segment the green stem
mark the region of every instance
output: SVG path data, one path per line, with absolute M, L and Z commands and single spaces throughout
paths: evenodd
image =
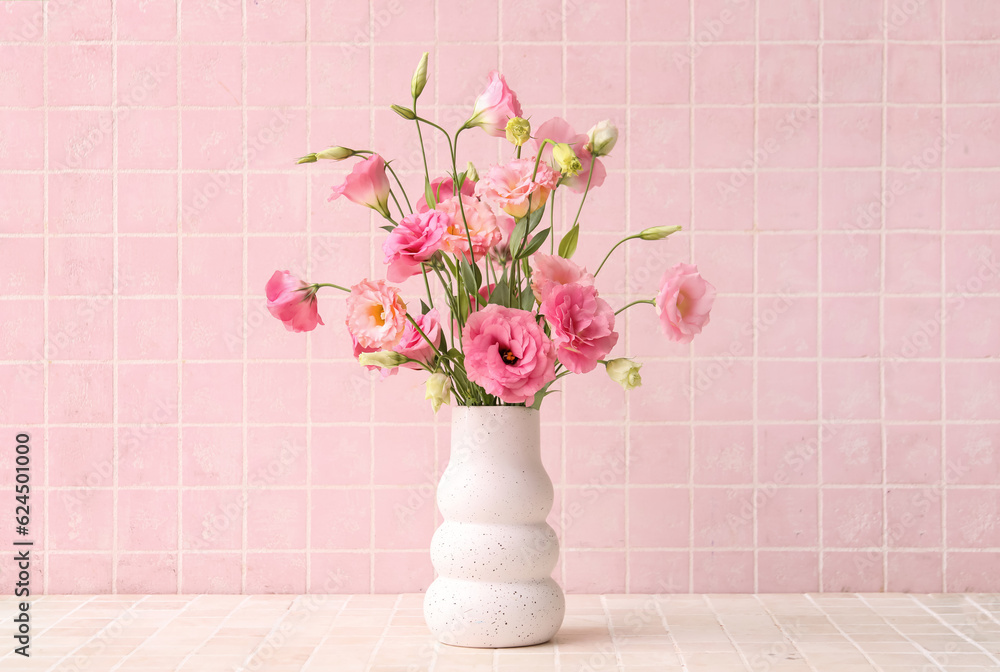
M 637 300 L 627 304 L 620 309 L 614 312 L 616 316 L 621 313 L 630 307 L 639 304 L 648 304 L 655 305 L 655 301 L 651 299 L 646 299 L 642 300 Z
M 431 121 L 419 116 L 415 116 L 415 121 L 422 122 L 430 126 L 439 130 L 445 137 L 449 145 L 449 149 L 451 152 L 451 146 L 452 146 L 450 134 L 443 128 L 437 124 Z M 462 130 L 460 128 L 459 132 Z
M 461 193 L 462 184 L 458 181 L 458 175 L 456 158 L 457 154 L 457 144 L 459 136 L 464 127 L 456 131 L 453 145 L 449 143 L 451 152 L 453 191 L 458 199 L 463 222 L 469 247 L 469 253 L 470 265 L 475 265 L 476 262 L 473 249 L 473 245 L 469 228 L 464 208 L 464 200 Z M 478 287 L 474 289 L 478 290 Z
M 330 283 L 315 283 L 315 284 L 301 288 L 303 290 L 308 289 L 311 287 L 317 289 L 324 287 L 329 287 L 333 288 L 349 293 L 351 292 L 351 290 L 336 284 Z
M 576 216 L 574 219 L 573 226 L 575 226 L 581 214 L 583 206 L 588 194 L 594 170 L 594 166 L 593 162 L 596 161 L 596 157 L 592 157 L 591 169 L 588 175 L 588 178 L 584 193 L 581 199 Z
M 391 189 L 389 193 L 392 198 L 396 206 L 400 213 L 401 218 L 405 218 L 406 214 L 394 193 Z M 405 193 L 404 196 L 405 198 Z
M 555 254 L 554 247 L 555 232 L 554 225 L 555 197 L 554 190 L 551 196 L 549 207 L 550 207 L 550 255 Z
M 532 175 L 531 177 L 531 181 L 534 182 L 538 169 L 542 155 L 545 144 L 555 144 L 549 139 L 544 139 L 539 145 L 537 154 Z
M 399 187 L 409 210 L 412 215 L 413 209 L 411 204 L 406 193 L 405 189 L 397 175 L 389 163 L 386 163 L 386 167 L 395 180 Z M 399 206 L 398 200 L 396 202 L 397 206 Z M 400 208 L 400 212 L 403 213 L 402 208 Z M 395 201 L 395 195 L 394 198 Z
M 635 234 L 624 238 L 617 242 L 609 251 L 605 257 L 602 261 L 597 270 L 594 274 L 596 277 L 613 252 L 620 246 L 629 240 L 634 239 L 639 237 L 639 234 Z
M 426 268 L 426 263 L 421 263 L 421 270 L 423 277 L 427 293 L 429 305 L 433 306 L 433 299 L 430 287 L 427 273 Z
M 418 332 L 428 344 L 430 344 L 436 355 L 443 358 L 443 356 L 439 349 L 437 345 L 433 343 L 411 315 L 407 313 L 406 317 Z
M 417 115 L 415 122 L 418 134 L 418 137 L 421 149 L 425 174 L 428 183 L 430 183 L 429 167 L 427 161 L 424 141 L 422 135 L 422 131 L 420 127 L 420 119 Z M 413 103 L 413 112 L 416 117 L 416 108 L 417 100 L 414 96 Z

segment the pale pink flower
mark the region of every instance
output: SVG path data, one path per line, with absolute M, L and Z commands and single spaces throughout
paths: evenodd
M 660 284 L 660 290 L 656 299 L 656 309 L 665 335 L 671 340 L 682 343 L 689 343 L 709 322 L 711 309 L 715 299 L 716 289 L 701 277 L 695 265 L 679 263 L 664 274 Z
M 610 305 L 599 297 L 595 287 L 572 283 L 554 287 L 538 310 L 545 318 L 550 327 L 558 358 L 567 369 L 575 373 L 587 373 L 595 368 L 599 360 L 604 359 L 618 341 L 619 335 L 614 331 L 615 315 Z
M 462 332 L 462 340 L 465 351 L 465 366 L 469 379 L 483 387 L 488 393 L 497 396 L 506 403 L 532 403 L 536 393 L 555 378 L 555 351 L 552 341 L 547 337 L 531 312 L 491 304 L 471 314 Z
M 435 201 L 439 203 L 455 197 L 453 180 L 449 177 L 440 177 L 431 181 L 431 188 L 432 192 L 435 196 Z M 462 183 L 461 193 L 467 196 L 474 196 L 475 192 L 475 182 L 467 178 Z M 421 195 L 417 202 L 417 212 L 423 212 L 429 210 L 429 208 L 424 195 Z
M 267 308 L 273 316 L 282 321 L 287 330 L 295 332 L 311 331 L 324 323 L 319 315 L 315 292 L 304 288 L 310 286 L 287 271 L 275 271 L 266 285 Z
M 544 205 L 551 190 L 555 188 L 559 182 L 560 174 L 543 161 L 539 165 L 533 181 L 532 174 L 535 168 L 534 159 L 513 159 L 505 164 L 491 167 L 487 173 L 476 185 L 476 192 L 479 197 L 493 204 L 515 218 L 520 218 L 529 213 L 529 199 L 531 213 Z
M 558 117 L 549 120 L 539 126 L 534 133 L 534 138 L 528 144 L 529 150 L 536 157 L 542 140 L 548 139 L 554 142 L 569 144 L 581 163 L 581 169 L 576 176 L 562 176 L 562 184 L 577 193 L 585 192 L 589 175 L 593 171 L 589 188 L 595 188 L 602 185 L 606 177 L 606 170 L 601 161 L 593 157 L 590 151 L 586 149 L 589 139 L 588 134 L 577 134 L 566 121 Z M 552 144 L 546 144 L 542 151 L 542 161 L 558 170 L 556 163 L 552 156 Z
M 471 237 L 474 257 L 479 260 L 502 240 L 503 234 L 496 217 L 489 205 L 477 198 L 463 195 L 460 207 L 459 197 L 453 197 L 438 204 L 437 211 L 450 218 L 450 223 L 443 240 L 443 249 L 457 256 L 469 257 L 469 237 Z M 466 234 L 466 221 L 468 225 L 468 238 Z M 464 208 L 464 219 L 460 208 Z
M 392 282 L 401 282 L 414 275 L 421 273 L 421 264 L 431 258 L 437 251 L 441 249 L 452 223 L 450 217 L 443 212 L 432 210 L 406 216 L 400 222 L 389 234 L 383 245 L 387 270 L 387 279 Z
M 399 296 L 399 289 L 388 285 L 382 279 L 376 282 L 367 279 L 351 287 L 351 292 L 347 299 L 347 312 L 346 323 L 348 330 L 362 348 L 391 349 L 399 342 L 406 324 L 406 306 Z
M 431 343 L 436 347 L 441 343 L 441 330 L 439 313 L 436 309 L 432 309 L 425 314 L 418 315 L 414 319 L 429 339 L 430 343 L 423 337 L 413 324 L 408 321 L 399 342 L 393 349 L 398 353 L 427 364 L 433 360 L 435 353 Z M 408 362 L 401 366 L 417 370 L 421 368 L 418 364 Z
M 355 203 L 366 206 L 375 210 L 384 216 L 389 216 L 388 203 L 390 188 L 389 181 L 385 171 L 385 161 L 377 154 L 373 154 L 367 159 L 356 164 L 343 183 L 333 187 L 332 193 L 328 200 L 332 201 L 343 196 Z
M 465 125 L 467 127 L 479 126 L 490 135 L 497 137 L 506 137 L 506 124 L 510 118 L 522 116 L 522 110 L 516 95 L 508 86 L 504 77 L 496 71 L 492 71 L 489 75 L 489 82 L 484 92 L 476 99 L 472 115 Z
M 533 270 L 531 278 L 531 288 L 537 300 L 542 303 L 551 291 L 558 286 L 574 283 L 586 286 L 594 286 L 594 276 L 583 267 L 568 259 L 555 255 L 537 254 L 533 255 Z

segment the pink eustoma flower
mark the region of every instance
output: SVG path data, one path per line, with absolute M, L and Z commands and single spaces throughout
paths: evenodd
M 440 344 L 441 336 L 440 316 L 436 308 L 431 310 L 414 318 L 417 324 L 430 341 L 426 340 L 414 326 L 408 322 L 398 344 L 394 347 L 395 351 L 410 358 L 427 364 L 431 362 L 435 355 L 431 342 L 436 347 Z M 421 368 L 418 364 L 408 362 L 401 366 L 417 370 Z
M 473 254 L 476 260 L 482 259 L 488 251 L 502 241 L 503 234 L 497 219 L 489 205 L 478 198 L 462 195 L 461 206 L 458 197 L 453 197 L 438 204 L 436 210 L 449 218 L 450 224 L 443 241 L 443 248 L 454 255 L 469 258 L 469 241 L 471 237 Z M 460 208 L 464 208 L 464 219 Z M 466 222 L 468 226 L 468 237 L 466 231 Z
M 464 126 L 469 128 L 479 126 L 490 135 L 497 137 L 506 137 L 506 124 L 510 118 L 522 116 L 522 110 L 516 95 L 508 86 L 503 76 L 496 71 L 492 71 L 489 75 L 489 82 L 484 92 L 476 99 L 472 115 Z
M 476 194 L 481 198 L 501 209 L 515 218 L 520 218 L 544 205 L 551 190 L 558 185 L 560 174 L 554 170 L 546 163 L 540 163 L 533 180 L 531 175 L 535 170 L 534 159 L 513 159 L 505 164 L 491 167 L 487 173 L 476 185 Z
M 391 349 L 399 342 L 406 325 L 406 306 L 399 296 L 399 289 L 388 285 L 382 279 L 376 282 L 366 279 L 351 287 L 351 292 L 347 299 L 347 312 L 346 323 L 348 330 L 361 348 Z
M 398 343 L 391 349 L 417 361 L 428 363 L 434 358 L 434 351 L 430 344 L 420 334 L 408 320 Z M 431 309 L 428 313 L 418 316 L 414 319 L 435 346 L 440 345 L 441 333 L 439 312 L 435 309 Z M 399 368 L 421 369 L 420 365 L 412 362 L 407 362 L 396 368 L 385 368 L 367 364 L 366 369 L 380 371 L 382 380 L 398 373 Z M 361 353 L 379 352 L 380 348 L 363 347 L 352 334 L 354 360 L 358 358 Z
M 557 117 L 543 123 L 533 132 L 534 137 L 529 144 L 530 151 L 536 156 L 542 140 L 548 139 L 554 142 L 569 144 L 581 163 L 581 170 L 574 176 L 562 176 L 562 183 L 574 192 L 581 193 L 586 190 L 589 177 L 591 189 L 603 185 L 607 174 L 602 162 L 594 157 L 585 147 L 589 141 L 588 134 L 577 134 L 566 121 Z M 542 161 L 558 170 L 552 155 L 552 144 L 546 144 L 542 151 Z
M 656 298 L 656 309 L 664 333 L 670 340 L 682 343 L 689 343 L 709 323 L 711 310 L 716 296 L 716 289 L 701 277 L 695 265 L 679 263 L 664 274 L 660 284 L 660 290 Z
M 275 271 L 266 286 L 267 308 L 272 315 L 282 321 L 288 331 L 298 332 L 311 331 L 318 325 L 324 324 L 319 314 L 315 292 L 305 289 L 309 285 L 286 271 Z
M 431 181 L 431 189 L 437 204 L 454 197 L 454 185 L 451 177 L 440 177 Z M 462 185 L 461 193 L 467 196 L 473 196 L 475 192 L 475 182 L 465 178 Z M 417 212 L 423 212 L 429 210 L 429 208 L 424 195 L 421 195 L 417 202 Z
M 552 290 L 559 286 L 574 283 L 586 286 L 593 286 L 595 277 L 582 267 L 570 260 L 554 255 L 538 254 L 533 255 L 533 270 L 531 278 L 531 288 L 536 298 L 541 304 Z
M 451 217 L 442 212 L 432 210 L 406 216 L 400 222 L 389 234 L 383 245 L 387 270 L 387 279 L 392 282 L 401 282 L 414 275 L 421 273 L 421 264 L 429 259 L 441 248 L 452 224 Z
M 465 366 L 469 379 L 483 387 L 488 393 L 496 396 L 506 403 L 532 403 L 536 393 L 555 378 L 555 350 L 553 344 L 538 324 L 533 313 L 492 304 L 470 315 L 462 333 L 462 340 L 465 351 Z
M 572 283 L 555 287 L 541 305 L 539 312 L 544 316 L 550 327 L 558 358 L 567 369 L 575 373 L 588 373 L 610 352 L 618 341 L 619 335 L 614 331 L 615 315 L 610 305 L 599 297 L 594 287 Z
M 388 203 L 390 185 L 385 169 L 385 161 L 377 154 L 373 154 L 367 159 L 356 164 L 343 183 L 333 187 L 332 193 L 328 200 L 332 201 L 343 196 L 355 203 L 369 207 L 387 217 L 389 216 Z

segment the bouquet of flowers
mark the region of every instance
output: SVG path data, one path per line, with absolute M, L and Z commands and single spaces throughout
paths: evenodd
M 584 374 L 603 364 L 609 376 L 628 390 L 640 385 L 639 364 L 627 358 L 607 359 L 618 340 L 615 316 L 636 304 L 653 304 L 668 339 L 687 343 L 707 325 L 716 290 L 691 265 L 680 263 L 665 272 L 656 298 L 637 300 L 615 311 L 599 294 L 595 280 L 612 252 L 628 240 L 658 241 L 680 230 L 681 226 L 655 226 L 627 236 L 614 245 L 594 274 L 572 261 L 581 232 L 579 218 L 589 190 L 600 187 L 607 175 L 601 159 L 614 149 L 619 133 L 612 121 L 600 121 L 586 134 L 578 134 L 562 119 L 554 118 L 533 129 L 503 76 L 493 71 L 468 120 L 453 134 L 417 113 L 417 102 L 427 82 L 427 57 L 424 53 L 411 82 L 411 107 L 393 105 L 392 110 L 415 125 L 425 165 L 423 193 L 414 206 L 393 168 L 376 152 L 336 146 L 299 158 L 299 163 L 360 158 L 344 182 L 334 187 L 329 200 L 344 197 L 379 214 L 386 222 L 384 248 L 387 280 L 363 280 L 350 287 L 329 283 L 307 283 L 284 271 L 276 271 L 266 286 L 268 310 L 294 332 L 309 331 L 322 324 L 316 295 L 322 287 L 347 292 L 347 325 L 359 363 L 392 376 L 400 368 L 427 371 L 426 395 L 436 411 L 454 396 L 460 406 L 523 405 L 537 409 L 555 381 L 571 373 Z M 471 162 L 460 173 L 457 162 L 459 134 L 476 128 L 510 143 L 512 158 L 479 174 Z M 545 210 L 557 189 L 581 194 L 575 219 L 556 247 L 553 215 L 545 225 Z M 427 166 L 423 132 L 440 132 L 447 139 L 452 172 L 433 178 Z M 396 284 L 421 275 L 427 295 L 418 312 L 404 302 Z M 444 305 L 436 308 L 431 283 L 441 283 Z

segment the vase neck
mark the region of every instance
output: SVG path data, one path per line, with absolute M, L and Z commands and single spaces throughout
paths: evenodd
M 522 407 L 498 406 L 462 407 L 453 408 L 451 447 L 452 459 L 515 459 L 540 460 L 540 424 L 538 411 Z

